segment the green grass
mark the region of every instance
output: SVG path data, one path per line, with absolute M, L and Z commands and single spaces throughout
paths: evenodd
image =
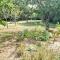
M 17 36 L 21 36 L 20 37 L 23 41 L 24 38 L 31 39 L 38 41 L 48 41 L 50 36 L 48 31 L 36 31 L 38 30 L 32 31 L 25 30 L 23 31 L 17 34 L 20 34 Z

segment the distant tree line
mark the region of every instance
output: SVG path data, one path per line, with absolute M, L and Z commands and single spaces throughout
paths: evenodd
M 2 20 L 11 21 L 15 21 L 16 22 L 18 20 L 43 20 L 45 22 L 51 22 L 55 23 L 60 22 L 60 0 L 0 0 L 0 19 Z

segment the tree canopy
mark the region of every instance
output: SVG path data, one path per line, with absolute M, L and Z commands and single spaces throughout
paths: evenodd
M 54 22 L 52 23 L 60 22 L 60 0 L 0 0 L 0 19 L 4 19 L 7 20 L 5 19 L 9 20 L 13 20 L 11 21 L 15 20 L 13 21 L 18 20 L 32 20 L 30 19 L 34 20 L 32 19 L 37 20 L 41 20 L 45 21 Z

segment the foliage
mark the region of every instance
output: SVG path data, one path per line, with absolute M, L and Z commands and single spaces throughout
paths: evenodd
M 10 20 L 15 22 L 16 25 L 16 20 L 41 20 L 45 23 L 42 24 L 45 24 L 47 31 L 49 27 L 49 23 L 54 23 L 54 24 L 58 22 L 60 23 L 60 1 L 58 0 L 52 0 L 54 1 L 50 0 L 1 0 L 0 3 L 0 19 L 5 19 L 6 21 Z M 8 24 L 6 24 L 7 26 L 8 28 Z M 53 4 L 53 2 L 54 2 L 54 3 Z
M 6 26 L 6 22 L 2 20 L 0 20 L 0 24 L 4 26 Z
M 45 41 L 49 40 L 50 34 L 49 36 L 49 32 L 45 31 L 41 32 L 42 31 L 30 31 L 26 30 L 21 33 L 23 34 L 20 34 L 20 38 L 21 36 L 24 40 L 24 38 L 29 38 L 35 40 Z
M 56 24 L 56 27 L 60 33 L 60 24 Z
M 12 20 L 14 19 L 15 21 L 16 19 L 28 20 L 29 19 L 31 20 L 31 19 L 39 19 L 40 20 L 40 19 L 43 20 L 43 21 L 48 23 L 48 22 L 52 22 L 55 23 L 59 21 L 60 22 L 60 0 L 53 0 L 53 1 L 52 0 L 2 0 L 0 1 L 0 14 L 1 15 L 0 18 L 2 18 L 2 17 L 6 19 L 8 19 L 8 18 L 11 19 L 12 18 Z M 53 3 L 53 2 L 55 2 Z M 12 17 L 10 18 L 10 17 Z

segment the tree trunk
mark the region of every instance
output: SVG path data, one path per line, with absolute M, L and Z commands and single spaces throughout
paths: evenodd
M 16 19 L 14 19 L 15 23 L 15 27 L 16 25 Z
M 48 18 L 45 24 L 46 24 L 46 30 L 49 30 L 49 21 Z
M 6 23 L 7 29 L 8 27 L 8 23 L 6 18 L 7 25 Z

